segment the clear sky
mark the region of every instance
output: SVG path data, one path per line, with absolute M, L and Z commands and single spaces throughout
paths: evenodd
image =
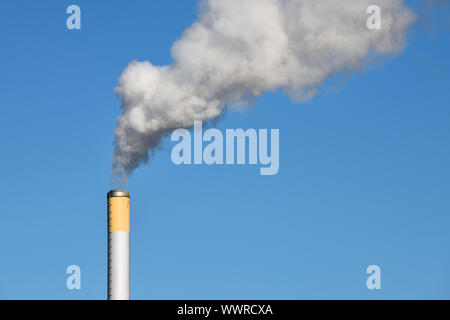
M 294 105 L 282 92 L 266 93 L 245 113 L 229 111 L 217 128 L 280 128 L 280 170 L 277 176 L 260 176 L 256 166 L 175 166 L 170 159 L 171 142 L 167 141 L 149 164 L 138 169 L 130 179 L 128 188 L 132 195 L 131 274 L 131 294 L 133 299 L 299 299 L 318 298 L 335 299 L 450 298 L 450 162 L 449 5 L 419 14 L 419 19 L 408 34 L 408 46 L 401 55 L 363 72 L 334 79 L 321 88 L 321 93 L 308 103 Z M 113 131 L 120 109 L 120 102 L 113 90 L 122 71 L 132 59 L 150 60 L 155 64 L 171 63 L 170 46 L 197 19 L 196 1 L 18 1 L 7 0 L 0 3 L 0 137 L 1 199 L 0 226 L 0 299 L 104 299 L 106 295 L 106 194 L 110 187 L 110 177 Z M 66 28 L 66 7 L 75 3 L 82 8 L 82 30 L 70 31 Z M 73 264 L 80 265 L 82 273 L 82 290 L 66 290 L 66 267 Z M 366 268 L 374 263 L 382 269 L 382 289 L 371 291 L 366 288 Z M 409 1 L 410 5 L 418 11 L 419 1 Z

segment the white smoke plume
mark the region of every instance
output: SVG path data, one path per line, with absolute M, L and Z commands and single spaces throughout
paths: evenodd
M 186 30 L 181 39 L 174 44 L 171 51 L 175 63 L 168 66 L 156 66 L 147 61 L 134 61 L 122 72 L 116 91 L 122 101 L 123 114 L 119 117 L 115 132 L 115 149 L 113 157 L 113 175 L 126 179 L 141 164 L 147 162 L 152 151 L 159 146 L 162 138 L 176 128 L 191 128 L 195 120 L 207 121 L 217 117 L 231 104 L 252 100 L 265 92 L 282 88 L 294 101 L 299 102 L 312 98 L 327 78 L 342 71 L 361 70 L 369 59 L 382 55 L 396 55 L 404 48 L 406 31 L 415 19 L 414 13 L 399 0 L 376 0 L 376 4 L 381 7 L 382 30 L 369 30 L 366 23 L 368 6 L 374 4 L 374 0 L 206 0 L 201 3 L 199 20 Z

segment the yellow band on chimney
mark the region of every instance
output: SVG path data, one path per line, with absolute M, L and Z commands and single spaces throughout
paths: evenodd
M 109 216 L 110 232 L 119 231 L 123 231 L 130 232 L 130 199 L 127 197 L 110 197 L 109 200 Z

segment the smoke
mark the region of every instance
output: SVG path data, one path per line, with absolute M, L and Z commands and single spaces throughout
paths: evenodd
M 194 23 L 172 47 L 173 64 L 168 66 L 156 66 L 147 61 L 132 61 L 121 75 L 116 91 L 122 102 L 123 114 L 119 117 L 115 132 L 115 148 L 113 156 L 113 175 L 125 179 L 141 164 L 147 162 L 151 154 L 169 132 L 177 128 L 191 128 L 195 120 L 207 121 L 220 116 L 226 107 L 252 101 L 265 92 L 281 88 L 297 103 L 313 98 L 319 87 L 328 77 L 340 72 L 361 70 L 369 59 L 382 55 L 396 55 L 405 47 L 405 33 L 416 17 L 411 10 L 403 4 L 403 0 L 376 0 L 381 9 L 382 19 L 382 30 L 369 30 L 365 22 L 369 16 L 366 11 L 373 0 L 204 0 L 202 4 L 198 21 Z

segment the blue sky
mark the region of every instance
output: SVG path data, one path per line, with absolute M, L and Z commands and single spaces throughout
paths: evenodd
M 170 159 L 171 143 L 167 142 L 148 165 L 140 167 L 130 179 L 128 188 L 132 195 L 131 274 L 131 294 L 133 299 L 432 299 L 450 298 L 450 196 L 450 164 L 449 7 L 432 11 L 426 20 L 422 15 L 410 31 L 406 51 L 381 65 L 343 79 L 330 80 L 311 102 L 295 105 L 281 92 L 268 93 L 259 98 L 253 108 L 244 113 L 229 111 L 217 128 L 280 128 L 280 171 L 277 176 L 262 177 L 255 166 L 175 166 Z M 1 225 L 0 299 L 104 299 L 106 295 L 106 194 L 109 188 L 114 123 L 120 114 L 120 102 L 113 90 L 122 71 L 132 59 L 150 60 L 155 64 L 169 64 L 171 45 L 196 18 L 196 1 L 117 1 L 108 4 L 100 1 L 7 1 L 0 4 L 0 81 L 1 103 L 0 131 L 2 180 L 0 221 Z M 72 3 L 82 8 L 82 30 L 67 31 L 65 10 Z M 382 290 L 372 292 L 366 288 L 366 268 L 374 263 L 382 269 Z M 73 264 L 80 265 L 82 273 L 82 290 L 66 290 L 66 267 Z M 417 10 L 419 1 L 410 1 L 410 5 Z

